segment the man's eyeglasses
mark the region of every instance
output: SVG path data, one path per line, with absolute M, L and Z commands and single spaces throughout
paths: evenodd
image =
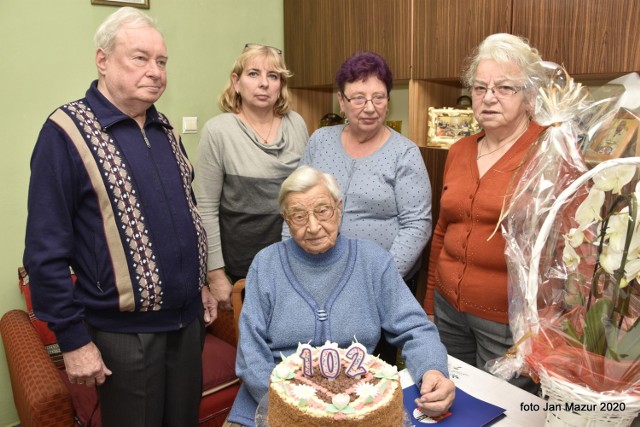
M 245 52 L 248 49 L 260 48 L 264 47 L 269 49 L 273 49 L 278 55 L 282 55 L 282 50 L 275 47 L 266 45 L 251 43 L 247 43 L 244 48 Z
M 313 214 L 317 220 L 321 222 L 330 220 L 334 215 L 336 208 L 333 206 L 327 205 L 319 206 L 312 210 L 295 210 L 291 212 L 286 214 L 287 220 L 294 225 L 299 226 L 303 226 L 307 224 L 309 220 L 309 216 Z
M 482 98 L 486 95 L 489 89 L 497 97 L 508 97 L 513 95 L 522 90 L 522 87 L 519 87 L 507 85 L 498 85 L 491 87 L 480 85 L 473 85 L 470 89 L 473 96 L 475 97 Z
M 365 106 L 367 102 L 371 101 L 374 106 L 380 106 L 384 105 L 388 101 L 389 97 L 388 95 L 378 95 L 374 96 L 370 99 L 367 99 L 365 96 L 359 95 L 350 98 L 342 91 L 342 95 L 347 102 L 356 107 L 361 107 Z

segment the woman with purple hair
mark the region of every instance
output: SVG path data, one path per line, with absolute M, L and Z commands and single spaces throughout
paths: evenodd
M 342 222 L 340 233 L 345 236 L 372 240 L 390 252 L 400 273 L 414 294 L 416 285 L 421 253 L 431 235 L 431 188 L 426 169 L 417 145 L 384 124 L 389 109 L 390 93 L 392 86 L 392 73 L 385 61 L 380 55 L 372 52 L 361 52 L 352 56 L 343 63 L 336 75 L 337 99 L 347 124 L 320 128 L 311 137 L 299 165 L 307 164 L 334 176 L 344 192 Z M 391 346 L 378 349 L 383 359 L 395 364 L 396 349 Z

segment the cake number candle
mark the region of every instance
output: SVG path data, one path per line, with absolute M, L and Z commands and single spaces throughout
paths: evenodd
M 323 376 L 327 378 L 335 378 L 339 375 L 341 368 L 340 356 L 338 351 L 334 348 L 329 348 L 321 349 L 320 356 L 320 369 Z
M 366 353 L 366 348 L 361 344 L 356 342 L 351 345 L 347 350 L 345 357 L 350 362 L 345 372 L 345 374 L 351 377 L 355 377 L 359 375 L 365 375 L 368 371 L 362 364 L 364 360 Z
M 312 354 L 312 349 L 310 345 L 306 344 L 299 345 L 299 356 L 302 360 L 303 364 L 303 376 L 313 377 Z
M 322 375 L 327 378 L 333 379 L 338 377 L 342 368 L 342 363 L 339 352 L 336 345 L 328 343 L 319 349 L 318 363 Z M 348 364 L 344 373 L 350 377 L 356 377 L 368 373 L 368 369 L 363 364 L 365 358 L 367 353 L 365 346 L 355 341 L 345 352 L 344 357 Z M 298 355 L 302 362 L 302 371 L 304 376 L 313 377 L 313 348 L 308 344 L 299 344 L 298 351 Z

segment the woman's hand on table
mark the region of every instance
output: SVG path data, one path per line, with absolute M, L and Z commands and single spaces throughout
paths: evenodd
M 430 370 L 423 375 L 420 390 L 421 397 L 415 400 L 418 407 L 422 412 L 431 417 L 436 417 L 448 411 L 454 401 L 455 395 L 455 384 L 439 371 L 434 370 Z

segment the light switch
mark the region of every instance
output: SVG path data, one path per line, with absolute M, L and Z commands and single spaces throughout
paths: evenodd
M 182 120 L 183 120 L 182 125 L 182 133 L 185 134 L 193 134 L 197 133 L 198 129 L 197 117 L 183 117 Z

